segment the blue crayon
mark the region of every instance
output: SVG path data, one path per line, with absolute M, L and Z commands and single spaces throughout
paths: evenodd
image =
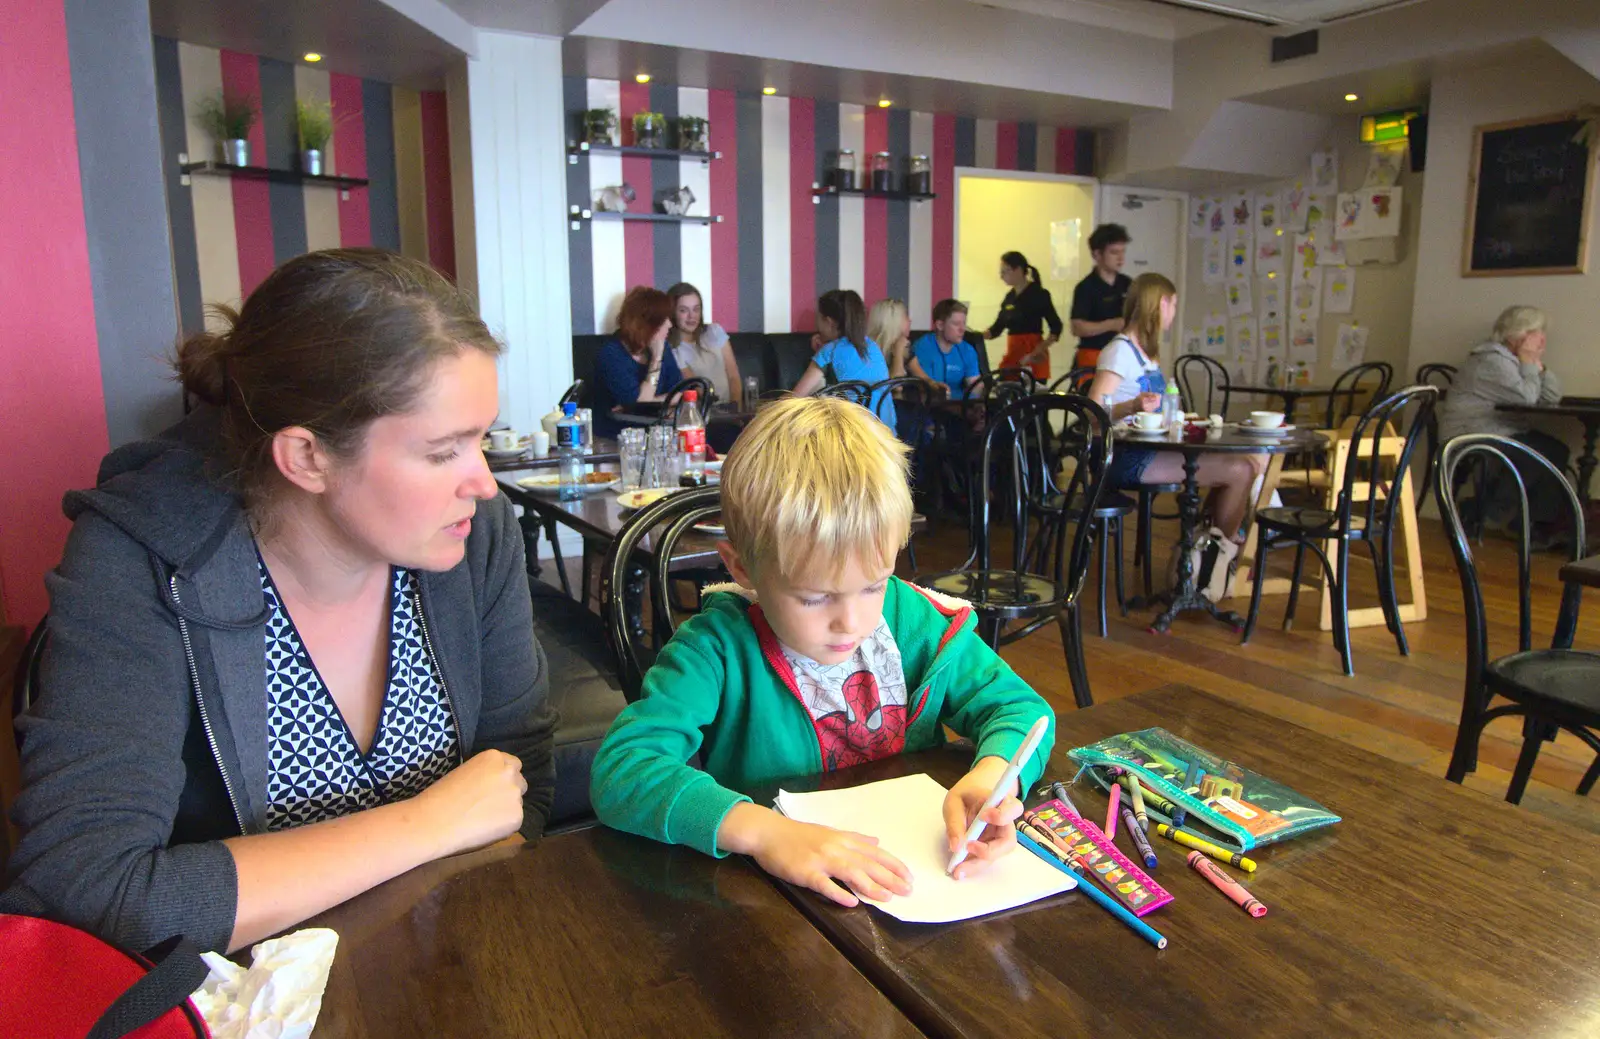
M 1087 879 L 1082 874 L 1058 856 L 1047 850 L 1020 829 L 1017 834 L 1019 842 L 1047 863 L 1072 876 L 1079 881 L 1077 889 L 1104 908 L 1157 948 L 1164 949 L 1167 944 L 1167 939 Z
M 1122 814 L 1125 828 L 1131 833 L 1133 842 L 1147 869 L 1154 871 L 1159 863 L 1144 831 L 1139 828 L 1132 812 L 1129 808 L 1123 807 Z

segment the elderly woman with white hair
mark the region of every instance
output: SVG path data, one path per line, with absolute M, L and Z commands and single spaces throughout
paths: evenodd
M 1526 416 L 1497 410 L 1499 403 L 1558 403 L 1562 397 L 1558 377 L 1544 365 L 1546 316 L 1539 308 L 1519 305 L 1506 308 L 1496 320 L 1491 340 L 1474 347 L 1454 379 L 1440 413 L 1439 430 L 1442 442 L 1466 433 L 1492 433 L 1511 437 L 1532 447 L 1564 472 L 1568 462 L 1570 448 L 1558 438 L 1531 428 Z M 1557 533 L 1549 528 L 1562 516 L 1557 488 L 1545 486 L 1535 473 L 1528 472 L 1531 518 L 1539 529 L 1538 541 L 1553 542 Z M 1513 515 L 1515 489 L 1510 481 L 1501 481 L 1489 492 L 1482 519 L 1492 525 L 1504 524 Z

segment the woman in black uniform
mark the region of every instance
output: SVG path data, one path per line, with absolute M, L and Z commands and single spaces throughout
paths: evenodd
M 1000 367 L 1030 367 L 1038 380 L 1046 381 L 1050 378 L 1049 349 L 1059 339 L 1064 325 L 1056 310 L 1049 291 L 1040 284 L 1039 273 L 1019 251 L 1009 251 L 1001 257 L 1000 277 L 1010 288 L 1003 302 L 997 319 L 985 333 L 985 339 L 992 340 L 1003 332 L 1008 333 L 1006 351 Z M 1049 336 L 1042 334 L 1048 326 Z

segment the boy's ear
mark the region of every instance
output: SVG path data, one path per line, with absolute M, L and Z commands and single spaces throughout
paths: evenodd
M 727 540 L 719 540 L 716 544 L 716 550 L 736 583 L 747 589 L 754 590 L 754 584 L 736 549 Z

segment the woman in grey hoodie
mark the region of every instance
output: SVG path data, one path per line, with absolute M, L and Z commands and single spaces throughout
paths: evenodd
M 74 527 L 62 563 L 47 579 L 52 605 L 39 697 L 23 721 L 23 788 L 13 815 L 23 832 L 11 871 L 61 917 L 136 948 L 182 932 L 205 948 L 235 949 L 277 932 L 422 863 L 517 834 L 540 834 L 555 782 L 544 657 L 533 635 L 520 529 L 485 465 L 478 442 L 499 409 L 495 360 L 501 350 L 465 296 L 425 264 L 373 249 L 308 253 L 273 271 L 220 333 L 196 335 L 178 349 L 183 387 L 208 404 L 159 438 L 119 448 L 104 460 L 96 488 L 66 497 Z

